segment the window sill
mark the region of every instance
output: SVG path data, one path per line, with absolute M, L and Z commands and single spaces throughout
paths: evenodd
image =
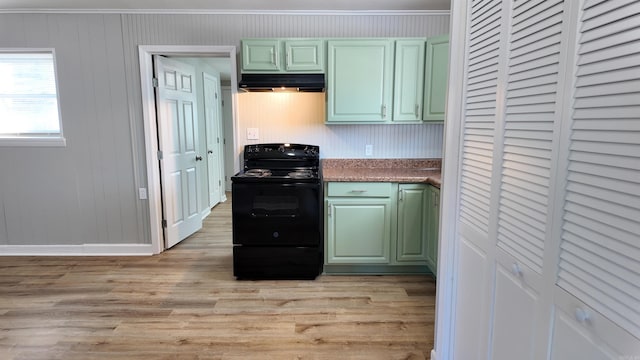
M 63 136 L 57 137 L 29 137 L 25 136 L 21 137 L 4 137 L 0 136 L 0 147 L 66 147 L 66 140 Z

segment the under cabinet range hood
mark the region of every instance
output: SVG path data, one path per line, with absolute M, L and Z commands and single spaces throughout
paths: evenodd
M 249 91 L 274 92 L 280 91 L 301 92 L 323 92 L 325 88 L 325 79 L 324 74 L 294 74 L 288 73 L 286 74 L 243 74 L 239 86 L 240 90 Z

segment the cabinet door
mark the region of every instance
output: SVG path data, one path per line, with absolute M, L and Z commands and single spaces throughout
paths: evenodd
M 399 262 L 425 262 L 427 258 L 428 216 L 429 211 L 428 204 L 428 194 L 427 185 L 414 184 L 408 185 L 401 184 L 399 187 L 398 202 L 398 226 L 397 249 L 396 260 Z
M 327 200 L 327 263 L 332 264 L 362 263 L 371 264 L 385 264 L 389 262 L 391 231 L 391 203 L 389 198 L 381 198 L 371 199 L 360 198 L 356 199 Z
M 427 250 L 427 264 L 434 276 L 437 276 L 437 258 L 438 252 L 439 230 L 439 217 L 440 189 L 430 185 L 428 187 L 428 195 L 427 199 L 428 205 L 428 222 L 427 227 L 428 227 Z
M 322 40 L 287 40 L 285 43 L 285 67 L 286 71 L 315 72 L 324 72 L 324 48 Z
M 328 40 L 327 112 L 327 123 L 387 122 L 392 115 L 392 102 L 393 44 L 392 40 L 375 40 L 362 39 L 358 40 Z
M 425 85 L 423 107 L 424 105 L 423 120 L 428 121 L 443 121 L 445 112 L 448 74 L 449 36 L 447 35 L 427 39 L 426 60 Z
M 422 111 L 424 80 L 425 58 L 425 40 L 397 40 L 395 46 L 394 92 L 393 111 L 393 122 L 414 122 L 421 121 L 422 117 Z
M 280 41 L 275 39 L 251 39 L 249 40 L 242 40 L 242 71 L 277 71 L 281 69 L 280 63 L 281 61 L 279 52 L 280 46 Z

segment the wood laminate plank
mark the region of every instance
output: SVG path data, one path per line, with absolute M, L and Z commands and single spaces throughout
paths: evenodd
M 222 360 L 249 359 L 363 359 L 427 359 L 433 346 L 433 328 L 435 313 L 435 282 L 431 277 L 422 275 L 398 276 L 321 276 L 313 281 L 236 281 L 232 275 L 231 206 L 229 200 L 214 208 L 203 229 L 170 250 L 153 257 L 3 257 L 0 262 L 0 358 L 9 360 L 140 359 L 218 359 Z

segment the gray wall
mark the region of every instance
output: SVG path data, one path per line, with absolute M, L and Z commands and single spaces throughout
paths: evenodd
M 45 47 L 55 48 L 60 95 L 63 130 L 68 146 L 63 148 L 0 148 L 0 245 L 134 244 L 149 244 L 148 213 L 146 201 L 137 199 L 137 187 L 146 187 L 143 122 L 137 45 L 239 45 L 239 39 L 246 37 L 397 37 L 438 35 L 448 31 L 449 15 L 377 15 L 219 14 L 183 15 L 131 14 L 0 14 L 0 48 Z M 380 137 L 385 127 L 364 126 L 360 128 L 347 127 L 331 131 L 346 132 L 336 138 L 369 136 Z M 439 150 L 442 145 L 428 142 L 440 138 L 441 126 L 435 125 L 423 144 L 412 140 L 408 147 L 429 146 Z M 388 145 L 398 157 L 405 156 L 396 140 Z M 413 131 L 401 130 L 398 136 Z

